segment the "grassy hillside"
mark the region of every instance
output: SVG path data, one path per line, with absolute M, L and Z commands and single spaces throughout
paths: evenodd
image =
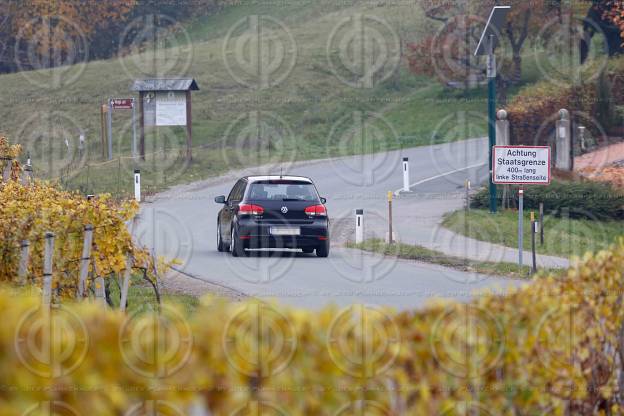
M 326 60 L 331 31 L 344 20 L 359 14 L 385 19 L 398 37 L 413 42 L 432 29 L 423 17 L 420 7 L 406 2 L 378 7 L 367 1 L 348 2 L 261 2 L 229 8 L 217 15 L 194 22 L 167 44 L 173 48 L 103 61 L 95 61 L 84 65 L 0 76 L 4 102 L 0 109 L 0 131 L 23 145 L 31 155 L 38 176 L 63 179 L 63 183 L 87 193 L 108 191 L 119 194 L 131 191 L 132 170 L 142 168 L 144 187 L 153 192 L 174 184 L 207 177 L 239 166 L 269 163 L 269 170 L 277 171 L 290 161 L 379 151 L 466 138 L 485 134 L 485 90 L 480 88 L 466 97 L 460 92 L 448 91 L 429 79 L 408 73 L 404 61 L 392 76 L 370 88 L 355 88 L 337 78 Z M 130 112 L 118 111 L 114 113 L 114 160 L 109 162 L 102 156 L 99 105 L 109 97 L 128 97 L 132 79 L 151 77 L 194 77 L 202 90 L 193 94 L 193 162 L 184 162 L 185 134 L 183 128 L 161 128 L 146 133 L 146 162 L 139 162 L 131 158 Z M 226 66 L 224 56 L 233 56 L 225 45 L 228 32 L 249 15 L 264 15 L 282 21 L 296 45 L 297 55 L 292 68 L 280 85 L 258 90 L 237 82 Z M 87 148 L 81 157 L 76 150 L 80 130 L 86 130 Z M 240 42 L 234 49 L 246 60 L 249 44 Z M 280 53 L 270 46 L 268 57 Z M 362 135 L 360 130 L 373 132 Z M 529 78 L 535 73 L 529 69 Z

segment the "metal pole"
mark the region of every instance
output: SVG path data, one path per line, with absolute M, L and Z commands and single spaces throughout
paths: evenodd
M 524 194 L 524 190 L 520 188 L 519 193 L 519 200 L 518 223 L 518 245 L 519 249 L 518 256 L 520 266 L 523 266 L 523 220 L 524 200 L 523 202 Z
M 139 94 L 139 124 L 140 132 L 139 145 L 141 160 L 145 161 L 145 128 L 144 105 L 144 92 L 141 91 Z
M 496 213 L 497 209 L 496 200 L 496 186 L 493 181 L 492 174 L 493 167 L 492 164 L 492 156 L 493 148 L 496 144 L 496 59 L 493 51 L 494 39 L 494 35 L 490 35 L 488 47 L 488 61 L 487 66 L 488 88 L 488 126 L 489 148 L 489 160 L 490 180 L 489 184 L 490 200 L 490 213 Z
M 355 240 L 356 244 L 360 244 L 364 242 L 363 221 L 363 209 L 357 209 L 356 212 L 356 227 Z
M 532 272 L 534 275 L 537 271 L 536 260 L 536 238 L 537 228 L 538 224 L 535 221 L 535 216 L 533 211 L 531 211 L 531 236 L 532 258 Z
M 136 101 L 133 97 L 132 102 L 132 127 L 133 131 L 132 144 L 132 157 L 133 159 L 137 157 L 137 151 L 136 130 Z
M 113 155 L 112 134 L 112 102 L 110 98 L 108 101 L 108 111 L 107 115 L 108 131 L 108 160 L 112 160 Z
M 101 104 L 103 105 L 100 105 L 101 125 L 101 144 L 102 158 L 106 157 L 106 125 L 105 114 L 107 107 L 105 104 Z
M 542 245 L 543 247 L 544 241 L 544 206 L 543 202 L 540 202 L 539 207 L 539 215 L 540 241 L 540 245 Z
M 466 180 L 465 183 L 465 209 L 466 213 L 469 213 L 470 211 L 470 205 L 469 192 L 471 188 L 471 184 L 470 180 Z
M 392 208 L 392 204 L 393 194 L 390 190 L 388 193 L 388 209 L 389 227 L 388 242 L 389 244 L 393 244 L 393 227 Z

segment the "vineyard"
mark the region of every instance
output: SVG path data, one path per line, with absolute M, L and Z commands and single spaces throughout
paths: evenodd
M 7 289 L 0 291 L 0 305 L 4 322 L 0 329 L 2 380 L 0 414 L 15 415 L 44 404 L 71 409 L 76 414 L 139 414 L 153 408 L 164 414 L 187 414 L 193 406 L 207 407 L 212 414 L 331 415 L 339 414 L 420 415 L 562 415 L 621 414 L 623 333 L 624 240 L 616 248 L 586 258 L 563 278 L 544 277 L 504 297 L 487 295 L 469 304 L 438 303 L 423 311 L 399 312 L 357 305 L 340 310 L 333 308 L 312 312 L 256 302 L 234 303 L 205 298 L 194 314 L 187 315 L 172 305 L 165 305 L 159 315 L 149 310 L 128 315 L 117 311 L 104 311 L 90 303 L 67 303 L 50 311 L 41 308 L 39 300 Z M 50 355 L 29 354 L 34 345 L 49 347 Z
M 85 274 L 85 286 L 81 296 L 87 297 L 94 292 L 96 278 L 104 279 L 104 285 L 108 284 L 107 280 L 127 270 L 128 259 L 132 259 L 131 266 L 137 272 L 143 272 L 147 279 L 154 278 L 158 271 L 154 266 L 156 262 L 147 251 L 134 244 L 127 224 L 135 219 L 138 212 L 138 205 L 135 201 L 117 202 L 106 194 L 87 198 L 75 192 L 67 192 L 50 183 L 32 180 L 24 172 L 18 161 L 21 149 L 19 145 L 11 145 L 6 138 L 0 136 L 0 156 L 5 179 L 0 186 L 0 250 L 3 260 L 0 266 L 0 281 L 42 288 L 44 272 L 44 245 L 47 234 L 54 237 L 54 249 L 50 256 L 53 265 L 50 280 L 52 301 L 76 297 L 79 292 L 79 276 L 82 268 Z M 86 228 L 92 230 L 87 249 L 88 257 L 84 256 Z
M 131 313 L 104 307 L 97 299 L 102 287 L 138 272 L 153 284 L 166 265 L 133 242 L 130 230 L 139 210 L 135 201 L 117 201 L 105 194 L 89 198 L 28 177 L 28 167 L 19 165 L 20 147 L 0 138 L 3 181 L 0 190 L 0 249 L 2 253 L 0 301 L 4 322 L 0 329 L 1 368 L 0 414 L 20 415 L 46 411 L 74 415 L 90 413 L 120 415 L 153 412 L 183 415 L 194 409 L 207 409 L 213 414 L 335 415 L 352 413 L 390 415 L 416 414 L 445 415 L 491 414 L 496 415 L 543 414 L 563 415 L 620 414 L 624 392 L 624 314 L 621 305 L 624 300 L 624 242 L 593 256 L 588 255 L 563 277 L 541 276 L 526 287 L 503 296 L 485 295 L 468 304 L 438 302 L 421 311 L 401 312 L 358 304 L 340 310 L 332 306 L 316 313 L 255 301 L 234 303 L 207 297 L 192 313 L 171 303 L 135 309 Z M 49 290 L 49 305 L 41 298 Z M 49 237 L 55 237 L 50 253 Z
M 22 168 L 16 160 L 20 150 L 3 139 L 0 144 L 3 154 L 5 181 L 0 189 L 0 227 L 3 262 L 0 277 L 5 282 L 0 294 L 3 324 L 0 328 L 0 384 L 0 414 L 17 415 L 56 412 L 60 414 L 188 414 L 193 409 L 207 409 L 213 414 L 337 415 L 341 414 L 420 415 L 547 415 L 620 414 L 624 392 L 624 278 L 624 239 L 607 251 L 587 256 L 562 277 L 540 276 L 529 285 L 503 296 L 484 295 L 468 304 L 436 302 L 424 310 L 403 312 L 363 305 L 307 311 L 254 301 L 235 303 L 208 297 L 192 313 L 167 302 L 156 308 L 139 308 L 130 313 L 104 307 L 89 294 L 97 278 L 112 278 L 130 267 L 157 273 L 147 252 L 133 244 L 129 230 L 138 205 L 114 202 L 106 195 L 90 199 L 58 189 L 53 184 L 20 180 Z M 44 281 L 43 235 L 54 233 L 51 306 L 41 302 L 39 291 Z M 79 264 L 85 264 L 83 237 L 87 225 L 94 227 L 85 299 L 76 299 Z M 27 271 L 20 270 L 20 243 L 26 240 L 30 245 Z

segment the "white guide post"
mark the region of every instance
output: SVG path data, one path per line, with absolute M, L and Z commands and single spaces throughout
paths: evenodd
M 134 171 L 134 187 L 135 199 L 137 202 L 141 202 L 141 192 L 140 173 L 140 169 L 139 171 L 138 169 Z
M 356 235 L 355 240 L 356 244 L 360 244 L 363 243 L 364 239 L 364 232 L 363 213 L 363 209 L 357 209 L 356 212 Z
M 410 185 L 409 164 L 409 158 L 405 157 L 403 159 L 403 191 L 406 192 L 410 192 Z

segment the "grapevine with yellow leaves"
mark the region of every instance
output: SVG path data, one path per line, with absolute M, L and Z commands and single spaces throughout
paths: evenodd
M 134 244 L 126 224 L 134 218 L 138 211 L 138 203 L 134 201 L 117 202 L 107 194 L 99 195 L 89 200 L 76 192 L 67 192 L 48 182 L 38 181 L 23 186 L 19 180 L 20 166 L 16 159 L 21 151 L 20 145 L 10 145 L 6 139 L 0 136 L 0 157 L 11 163 L 14 173 L 9 181 L 0 184 L 0 251 L 2 258 L 0 265 L 0 281 L 17 282 L 22 240 L 27 240 L 31 246 L 26 281 L 40 287 L 42 283 L 44 236 L 49 230 L 55 234 L 55 249 L 53 257 L 53 295 L 63 298 L 76 296 L 85 225 L 94 226 L 90 271 L 95 275 L 107 277 L 125 270 L 127 256 L 132 255 L 135 267 L 153 271 L 153 262 L 146 250 L 138 247 Z
M 39 310 L 40 299 L 0 289 L 0 309 L 4 319 L 0 329 L 0 386 L 0 414 L 19 415 L 38 403 L 63 402 L 80 414 L 136 414 L 131 410 L 146 403 L 160 407 L 161 414 L 187 414 L 192 404 L 205 407 L 213 415 L 267 414 L 272 415 L 472 415 L 622 415 L 624 332 L 624 240 L 610 250 L 587 256 L 563 276 L 540 276 L 523 288 L 513 289 L 505 296 L 486 294 L 468 303 L 436 302 L 421 310 L 399 312 L 362 305 L 328 307 L 316 312 L 255 301 L 234 302 L 206 297 L 192 314 L 167 303 L 159 314 L 147 311 L 126 315 L 94 304 L 68 302 L 33 329 L 26 318 Z M 57 351 L 58 377 L 41 376 L 24 366 L 30 359 L 23 351 L 31 337 L 36 346 L 38 332 L 54 331 L 53 326 L 66 325 L 65 337 L 51 337 L 50 351 Z

